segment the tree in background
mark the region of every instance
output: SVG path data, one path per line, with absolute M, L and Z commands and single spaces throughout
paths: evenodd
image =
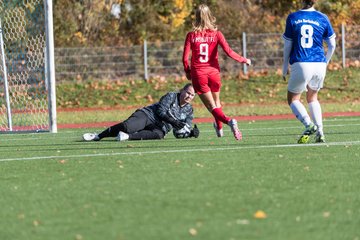
M 193 10 L 199 3 L 207 3 L 218 20 L 219 26 L 228 39 L 238 39 L 244 31 L 251 33 L 283 32 L 285 25 L 285 18 L 290 12 L 298 10 L 301 6 L 300 0 L 194 0 L 74 0 L 54 0 L 54 21 L 55 43 L 56 47 L 96 46 L 119 46 L 133 44 L 140 44 L 146 39 L 153 42 L 158 41 L 183 41 L 186 33 L 192 28 Z M 360 24 L 360 0 L 319 0 L 315 7 L 329 16 L 335 28 L 344 22 L 351 24 Z
M 54 0 L 54 22 L 55 44 L 57 46 L 88 46 L 86 45 L 97 46 L 106 44 L 113 45 L 118 45 L 118 40 L 116 34 L 118 34 L 119 24 L 115 16 L 111 15 L 111 9 L 114 4 L 121 4 L 123 0 L 74 0 Z
M 353 24 L 360 24 L 360 0 L 346 0 L 338 1 L 333 0 L 329 1 L 319 1 L 318 6 L 319 10 L 320 9 L 329 16 L 333 22 L 334 25 L 337 26 L 341 25 L 342 23 Z
M 202 0 L 169 0 L 165 1 L 159 0 L 124 0 L 122 8 L 125 11 L 122 11 L 120 21 L 120 28 L 121 32 L 127 32 L 126 36 L 130 39 L 132 43 L 138 44 L 143 42 L 144 38 L 150 41 L 166 41 L 183 40 L 184 36 L 192 24 L 191 14 L 195 6 L 204 2 L 210 6 L 215 4 L 217 0 L 210 0 L 206 1 Z
M 193 0 L 170 0 L 166 1 L 154 0 L 96 0 L 55 0 L 54 3 L 55 42 L 56 46 L 91 46 L 114 45 L 139 44 L 146 38 L 150 40 L 165 40 L 170 41 L 183 34 L 185 21 L 192 11 Z
M 175 39 L 177 34 L 182 31 L 186 17 L 190 14 L 192 7 L 192 0 L 170 0 L 166 1 L 152 0 L 143 0 L 140 4 L 138 0 L 128 0 L 123 5 L 122 9 L 124 9 L 121 14 L 120 21 L 120 31 L 128 33 L 125 35 L 130 39 L 132 43 L 139 44 L 145 39 L 153 41 L 161 40 L 162 41 L 171 41 Z
M 315 6 L 316 9 L 328 15 L 334 27 L 339 27 L 343 23 L 356 24 L 360 24 L 360 0 L 318 0 Z M 263 9 L 270 15 L 278 19 L 282 19 L 284 22 L 284 17 L 288 15 L 289 13 L 300 9 L 302 5 L 300 0 L 256 0 L 258 1 L 253 1 Z

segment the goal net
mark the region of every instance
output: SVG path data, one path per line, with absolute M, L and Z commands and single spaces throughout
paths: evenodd
M 0 56 L 0 132 L 27 131 L 47 131 L 56 132 L 55 96 L 50 96 L 55 94 L 53 60 L 53 43 L 52 30 L 47 24 L 52 24 L 52 17 L 45 14 L 52 14 L 52 5 L 51 0 L 0 0 L 0 43 L 1 47 Z

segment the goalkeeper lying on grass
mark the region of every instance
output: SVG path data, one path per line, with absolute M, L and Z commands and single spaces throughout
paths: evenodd
M 132 140 L 138 140 L 161 139 L 165 137 L 165 135 L 173 129 L 174 136 L 177 138 L 186 138 L 193 137 L 197 138 L 199 135 L 199 130 L 196 125 L 192 129 L 193 109 L 190 103 L 194 99 L 195 95 L 194 89 L 191 84 L 187 84 L 178 92 L 170 92 L 161 97 L 160 101 L 156 103 L 137 110 L 126 120 L 108 128 L 99 134 L 95 133 L 85 133 L 82 138 L 86 141 L 98 141 L 106 137 L 116 137 L 117 141 Z

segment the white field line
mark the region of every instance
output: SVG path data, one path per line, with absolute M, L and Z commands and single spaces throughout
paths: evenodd
M 238 128 L 242 131 L 254 131 L 273 130 L 278 130 L 295 129 L 299 129 L 299 134 L 304 130 L 300 125 L 298 126 L 278 127 L 260 128 L 245 128 L 247 127 L 242 128 L 241 124 Z M 359 124 L 329 124 L 324 126 L 325 130 L 328 128 L 337 127 L 343 127 L 356 126 L 360 126 L 360 122 Z M 212 132 L 215 130 L 203 130 L 205 131 L 200 131 L 203 132 Z M 224 131 L 229 131 L 231 130 L 225 127 L 227 126 L 223 127 L 225 128 Z M 325 133 L 326 135 L 326 132 Z
M 248 128 L 243 128 L 244 131 L 257 131 L 268 130 L 272 130 L 272 129 L 276 130 L 283 129 L 281 130 L 288 129 L 299 129 L 300 132 L 300 134 L 303 129 L 300 124 L 300 126 L 294 127 L 281 127 L 263 128 Z M 337 127 L 343 127 L 356 126 L 360 126 L 360 122 L 359 124 L 328 124 L 324 126 L 325 130 L 328 128 Z M 241 126 L 240 129 L 241 131 Z
M 198 152 L 221 151 L 226 151 L 233 150 L 238 151 L 252 149 L 260 149 L 283 148 L 298 148 L 319 147 L 342 146 L 360 145 L 360 141 L 348 141 L 344 142 L 334 142 L 323 144 L 288 144 L 270 145 L 248 146 L 242 146 L 223 148 L 206 148 L 188 149 L 180 150 L 182 149 L 172 150 L 143 151 L 129 152 L 107 153 L 89 154 L 69 155 L 47 156 L 30 157 L 16 158 L 12 158 L 0 159 L 0 162 L 19 161 L 44 160 L 42 159 L 60 159 L 81 158 L 85 158 L 107 156 L 134 155 L 162 154 L 171 153 L 184 153 Z
M 51 134 L 51 136 L 55 139 L 77 139 L 81 140 L 82 138 L 82 133 L 79 133 L 79 135 L 74 137 L 64 136 L 62 136 L 63 134 L 74 133 L 74 131 L 63 131 L 60 133 L 55 134 L 57 135 L 53 135 L 50 133 L 31 133 L 28 135 L 24 135 L 24 137 L 20 138 L 4 138 L 0 139 L 0 142 L 4 141 L 29 141 L 40 140 L 43 138 L 39 137 L 30 137 L 37 134 L 47 134 L 47 135 Z M 274 130 L 278 130 L 295 129 L 299 129 L 299 135 L 303 129 L 302 129 L 301 125 L 297 126 L 277 127 L 261 128 L 245 128 L 250 126 L 247 126 L 243 129 L 241 125 L 239 130 L 244 131 L 255 131 Z M 356 126 L 360 126 L 360 123 L 355 123 L 353 124 L 330 124 L 324 125 L 325 129 L 335 127 L 343 127 Z M 202 133 L 206 133 L 215 131 L 213 129 L 210 129 L 206 130 L 201 130 Z M 226 128 L 226 126 L 225 125 L 224 130 L 225 132 L 229 131 L 230 133 L 230 129 Z M 91 129 L 90 131 L 84 130 L 83 133 L 87 132 L 91 132 Z

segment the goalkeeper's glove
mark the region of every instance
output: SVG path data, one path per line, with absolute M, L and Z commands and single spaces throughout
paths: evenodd
M 183 129 L 181 128 L 185 127 L 186 123 L 178 120 L 176 120 L 175 119 L 171 122 L 169 123 L 174 127 L 172 128 L 179 129 Z
M 190 133 L 190 137 L 193 137 L 198 138 L 200 133 L 200 131 L 197 126 L 196 124 L 195 124 L 193 129 L 192 129 Z
M 174 119 L 173 117 L 169 116 L 167 116 L 167 115 L 162 118 L 162 119 L 172 125 L 172 127 L 178 130 L 178 129 L 182 129 L 186 124 L 186 123 L 179 120 Z

